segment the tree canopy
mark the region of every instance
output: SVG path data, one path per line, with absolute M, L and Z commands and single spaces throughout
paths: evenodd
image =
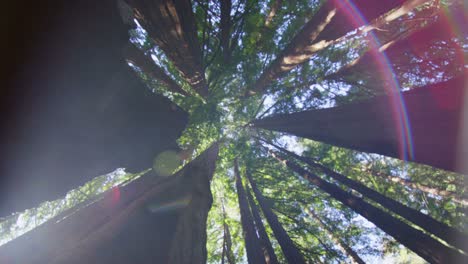
M 468 103 L 466 99 L 464 53 L 466 36 L 455 28 L 452 22 L 464 16 L 461 1 L 387 0 L 383 1 L 237 0 L 151 1 L 129 0 L 119 6 L 131 26 L 129 43 L 123 50 L 123 56 L 152 92 L 164 95 L 189 114 L 189 122 L 178 143 L 182 151 L 155 158 L 153 169 L 157 174 L 169 175 L 190 163 L 216 143 L 220 147 L 211 187 L 213 202 L 206 221 L 207 263 L 331 263 L 371 263 L 381 259 L 391 259 L 398 263 L 440 262 L 467 259 L 467 212 L 468 200 L 462 159 L 467 159 L 468 140 L 463 133 L 463 109 Z M 459 96 L 444 97 L 455 101 L 428 100 L 435 85 L 447 93 L 454 94 L 449 88 L 457 88 Z M 432 140 L 449 147 L 453 157 L 437 149 L 426 158 L 418 158 L 433 150 Z M 442 134 L 424 132 L 441 122 L 441 129 L 459 137 L 453 141 Z M 11 218 L 0 225 L 6 231 L 17 218 Z M 443 158 L 452 159 L 443 166 L 432 160 Z M 387 136 L 393 140 L 390 147 L 379 141 Z M 421 101 L 434 108 L 429 116 Z M 419 92 L 426 97 L 410 97 Z M 110 186 L 107 181 L 94 186 Z

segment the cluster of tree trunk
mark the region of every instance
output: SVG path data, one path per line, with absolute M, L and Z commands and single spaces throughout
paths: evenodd
M 465 76 L 461 76 L 445 82 L 433 84 L 403 92 L 373 98 L 332 108 L 305 111 L 289 114 L 281 114 L 253 121 L 254 127 L 284 132 L 337 146 L 344 147 L 360 151 L 374 153 L 425 164 L 435 167 L 464 174 L 468 174 L 468 168 L 463 160 L 468 154 L 465 143 L 467 139 L 464 130 L 466 120 L 464 107 L 467 94 Z

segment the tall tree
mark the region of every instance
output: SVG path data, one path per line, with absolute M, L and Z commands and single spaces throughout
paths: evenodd
M 345 254 L 350 258 L 353 263 L 358 264 L 365 264 L 365 263 L 354 250 L 341 239 L 335 235 L 332 229 L 328 226 L 322 220 L 312 209 L 308 208 L 306 208 L 306 213 L 316 221 L 317 223 L 331 238 L 344 254 Z
M 166 55 L 176 67 L 182 76 L 192 87 L 198 93 L 203 97 L 208 96 L 208 89 L 203 68 L 201 50 L 197 35 L 196 25 L 192 11 L 192 5 L 190 0 L 175 1 L 169 0 L 146 1 L 144 0 L 130 0 L 129 3 L 134 9 L 135 17 L 146 30 L 151 38 Z
M 247 173 L 247 177 L 251 185 L 257 199 L 268 222 L 274 233 L 277 240 L 280 245 L 282 250 L 285 257 L 289 263 L 306 263 L 301 253 L 295 245 L 279 221 L 277 217 L 267 203 L 264 198 L 253 179 L 251 175 Z
M 149 77 L 160 82 L 164 85 L 171 91 L 185 96 L 189 96 L 189 94 L 169 76 L 165 73 L 163 69 L 158 66 L 147 56 L 139 49 L 132 44 L 129 43 L 123 50 L 123 54 L 126 60 L 131 63 L 135 66 L 139 68 L 145 74 Z
M 436 167 L 461 173 L 468 173 L 468 168 L 459 159 L 459 153 L 464 153 L 466 147 L 462 142 L 463 112 L 465 89 L 465 77 L 461 76 L 445 82 L 433 84 L 424 87 L 416 88 L 398 95 L 381 96 L 359 102 L 326 109 L 312 110 L 288 114 L 282 114 L 253 121 L 254 127 L 280 131 L 338 146 L 344 147 L 366 152 L 370 152 L 430 165 Z M 398 104 L 406 104 L 406 109 Z M 404 111 L 398 114 L 393 111 Z
M 238 161 L 236 158 L 234 165 L 234 170 L 236 181 L 236 187 L 238 195 L 239 205 L 240 210 L 241 214 L 241 219 L 244 238 L 246 247 L 248 262 L 253 264 L 254 263 L 265 263 L 265 259 L 262 253 L 260 242 L 258 237 L 256 233 L 256 230 L 254 222 L 249 206 L 245 191 L 240 174 Z
M 364 185 L 330 169 L 327 167 L 314 161 L 308 157 L 300 156 L 276 145 L 271 144 L 289 156 L 298 159 L 313 168 L 321 170 L 328 176 L 354 190 L 360 192 L 363 196 L 372 200 L 380 204 L 390 211 L 399 215 L 411 222 L 419 226 L 425 230 L 443 239 L 450 244 L 468 252 L 468 248 L 467 245 L 468 239 L 467 235 L 452 227 L 446 225 L 419 211 L 404 205 L 399 202 L 387 197 L 372 189 Z
M 467 261 L 468 257 L 444 245 L 431 237 L 399 220 L 382 210 L 364 201 L 363 199 L 346 192 L 337 186 L 327 182 L 309 171 L 305 170 L 295 163 L 281 157 L 276 153 L 272 153 L 274 157 L 287 166 L 293 171 L 307 180 L 328 194 L 364 217 L 388 234 L 394 237 L 398 241 L 431 263 L 456 263 L 459 261 Z
M 308 60 L 319 51 L 335 43 L 347 33 L 356 27 L 362 26 L 362 21 L 352 21 L 359 23 L 356 25 L 347 21 L 347 13 L 354 8 L 361 11 L 367 21 L 373 20 L 388 11 L 388 13 L 374 21 L 372 25 L 367 27 L 367 31 L 376 28 L 384 22 L 389 22 L 409 12 L 414 8 L 425 2 L 424 0 L 409 0 L 402 4 L 398 9 L 390 11 L 403 1 L 393 0 L 380 1 L 378 4 L 363 0 L 358 1 L 354 1 L 354 7 L 348 2 L 342 2 L 330 0 L 324 2 L 314 16 L 294 37 L 288 45 L 267 68 L 258 79 L 250 92 L 253 94 L 261 92 L 274 80 L 286 73 L 298 65 L 303 63 Z
M 271 264 L 278 263 L 278 259 L 277 258 L 270 240 L 268 235 L 266 231 L 260 215 L 259 210 L 250 191 L 248 187 L 246 187 L 246 190 L 247 196 L 250 206 L 254 220 L 255 224 L 257 228 L 262 245 L 262 249 L 265 256 L 266 262 L 267 264 Z

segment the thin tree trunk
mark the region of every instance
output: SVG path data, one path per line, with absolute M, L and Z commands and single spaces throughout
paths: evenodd
M 434 219 L 428 215 L 424 214 L 419 211 L 404 205 L 399 202 L 387 197 L 372 189 L 364 185 L 330 169 L 312 160 L 311 158 L 300 156 L 276 145 L 272 144 L 272 145 L 289 155 L 305 163 L 311 167 L 322 170 L 328 176 L 354 190 L 358 191 L 364 196 L 380 204 L 390 211 L 403 217 L 409 221 L 419 226 L 430 233 L 435 235 L 444 240 L 449 244 L 468 252 L 468 237 L 463 233 Z
M 260 239 L 262 243 L 262 248 L 265 259 L 267 264 L 277 264 L 278 260 L 271 243 L 268 235 L 266 231 L 260 215 L 259 210 L 248 187 L 246 187 L 246 190 L 247 196 L 250 206 L 254 220 L 256 226 L 259 234 Z
M 324 223 L 317 214 L 314 213 L 311 209 L 307 207 L 306 209 L 306 213 L 314 219 L 315 219 L 317 223 L 332 239 L 335 243 L 345 255 L 349 256 L 347 257 L 353 262 L 351 263 L 360 264 L 366 264 L 353 249 L 349 246 L 341 239 L 334 234 L 333 230 Z
M 190 95 L 182 89 L 179 85 L 158 66 L 147 56 L 143 52 L 130 43 L 124 48 L 123 52 L 125 59 L 129 62 L 141 69 L 142 72 L 153 79 L 155 79 L 160 82 L 164 85 L 171 91 L 186 96 Z
M 265 20 L 264 26 L 268 28 L 268 26 L 269 28 L 274 17 L 278 11 L 281 7 L 282 3 L 282 0 L 274 0 L 274 1 L 267 16 Z
M 261 75 L 247 95 L 252 94 L 262 93 L 272 81 L 283 75 L 300 64 L 304 63 L 319 51 L 343 39 L 346 33 L 357 27 L 362 26 L 365 21 L 350 21 L 349 11 L 355 9 L 360 11 L 364 18 L 368 21 L 376 19 L 372 23 L 364 28 L 363 31 L 369 31 L 398 18 L 407 13 L 428 0 L 409 0 L 405 2 L 397 9 L 391 11 L 380 17 L 379 16 L 396 7 L 403 1 L 397 0 L 391 0 L 379 1 L 374 3 L 368 0 L 361 0 L 353 1 L 354 7 L 350 3 L 341 1 L 329 0 L 322 5 L 311 20 L 298 32 L 287 46 L 267 68 Z
M 239 204 L 241 216 L 241 220 L 247 255 L 248 263 L 253 264 L 261 263 L 265 263 L 265 259 L 262 253 L 259 239 L 257 236 L 255 227 L 250 209 L 248 203 L 245 191 L 242 182 L 240 175 L 238 163 L 236 158 L 234 165 L 234 169 L 236 180 L 236 187 L 238 195 Z
M 428 186 L 423 184 L 420 184 L 411 180 L 400 178 L 402 177 L 387 175 L 383 173 L 371 170 L 366 170 L 366 172 L 370 173 L 386 180 L 397 183 L 403 186 L 418 190 L 429 194 L 436 195 L 463 205 L 468 207 L 468 199 L 460 196 L 454 192 L 440 189 L 440 188 Z
M 286 231 L 282 226 L 275 214 L 267 204 L 263 196 L 257 187 L 250 173 L 246 173 L 247 177 L 252 187 L 252 189 L 267 220 L 277 240 L 280 245 L 287 262 L 293 264 L 297 264 L 306 263 L 301 253 L 289 236 Z
M 228 264 L 235 264 L 235 260 L 232 249 L 232 239 L 229 227 L 226 221 L 226 214 L 224 205 L 224 201 L 222 201 L 223 222 L 223 226 L 225 238 L 225 248 Z
M 224 63 L 228 63 L 230 61 L 231 53 L 230 45 L 230 41 L 232 22 L 230 12 L 231 14 L 232 4 L 231 0 L 221 0 L 220 3 L 221 14 L 220 23 L 220 40 L 223 53 L 223 59 Z
M 182 0 L 178 1 L 166 0 L 128 0 L 129 4 L 133 7 L 136 18 L 154 41 L 164 52 L 178 70 L 182 76 L 191 86 L 198 93 L 203 97 L 208 96 L 208 89 L 203 68 L 202 59 L 202 54 L 197 35 L 196 25 L 190 0 Z
M 339 201 L 364 217 L 388 234 L 392 236 L 399 242 L 413 251 L 431 263 L 464 263 L 468 261 L 468 257 L 444 245 L 420 231 L 395 218 L 386 212 L 343 190 L 337 186 L 326 181 L 314 174 L 305 170 L 295 163 L 281 158 L 277 154 L 271 153 L 279 162 L 284 164 L 293 171 L 300 175 L 335 199 Z
M 466 155 L 466 147 L 463 143 L 463 115 L 464 97 L 467 92 L 465 86 L 465 77 L 461 76 L 445 82 L 429 85 L 398 94 L 377 97 L 332 108 L 304 111 L 291 114 L 280 114 L 251 122 L 254 127 L 285 132 L 333 145 L 354 149 L 359 151 L 375 153 L 401 159 L 408 160 L 468 175 L 468 166 L 460 159 Z M 400 104 L 406 103 L 406 109 Z

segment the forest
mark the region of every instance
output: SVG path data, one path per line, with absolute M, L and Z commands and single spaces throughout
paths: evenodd
M 143 170 L 128 172 L 120 165 L 80 186 L 76 183 L 62 198 L 45 200 L 33 207 L 0 218 L 0 263 L 106 263 L 247 263 L 468 263 L 468 192 L 466 183 L 468 172 L 468 92 L 466 84 L 466 8 L 462 0 L 295 0 L 291 1 L 273 0 L 121 0 L 112 1 L 128 34 L 119 50 L 121 61 L 144 85 L 131 92 L 164 97 L 173 108 L 187 114 L 188 119 L 176 142 L 177 150 L 160 151 Z M 142 123 L 149 128 L 151 117 L 147 111 Z M 171 121 L 155 126 L 172 126 Z M 148 131 L 141 137 L 152 137 Z M 30 255 L 23 251 L 35 249 Z

